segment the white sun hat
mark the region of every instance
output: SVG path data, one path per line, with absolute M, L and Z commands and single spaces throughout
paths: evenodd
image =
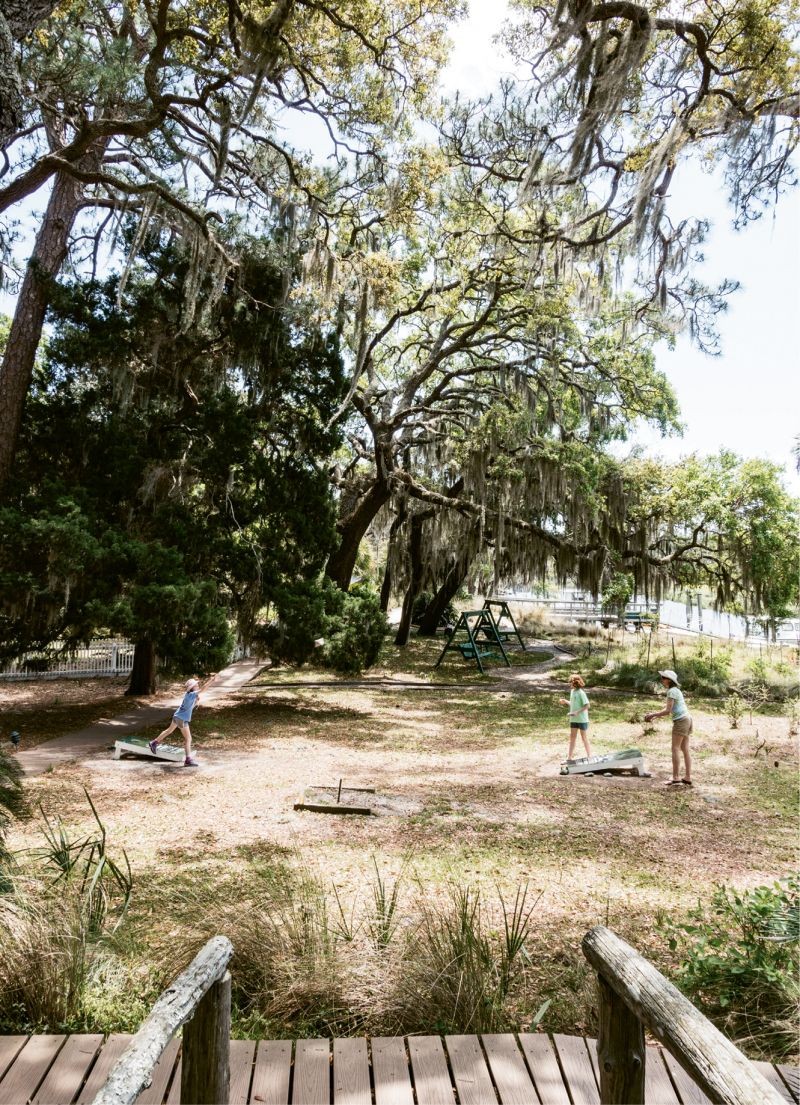
M 676 672 L 671 669 L 666 669 L 666 670 L 658 672 L 659 676 L 671 680 L 676 686 L 680 686 L 680 684 Z

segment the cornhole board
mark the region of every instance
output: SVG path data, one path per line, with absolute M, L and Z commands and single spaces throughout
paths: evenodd
M 639 749 L 630 749 L 620 752 L 599 756 L 585 757 L 571 761 L 562 762 L 560 769 L 560 775 L 585 775 L 622 772 L 627 772 L 640 777 L 648 775 L 643 755 Z
M 114 754 L 113 758 L 118 760 L 125 755 L 135 755 L 159 761 L 183 762 L 185 756 L 184 747 L 164 744 L 158 745 L 158 752 L 154 755 L 146 738 L 131 738 L 115 740 Z

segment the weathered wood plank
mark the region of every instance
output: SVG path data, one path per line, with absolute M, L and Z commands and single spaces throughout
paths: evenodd
M 372 1100 L 367 1042 L 366 1038 L 351 1038 L 349 1039 L 335 1039 L 333 1043 L 333 1095 L 334 1105 L 371 1105 Z
M 296 1041 L 294 1072 L 292 1091 L 292 1102 L 296 1105 L 331 1105 L 331 1092 L 330 1049 L 328 1040 L 307 1039 Z
M 788 1087 L 779 1074 L 770 1063 L 763 1061 L 756 1061 L 754 1064 L 765 1078 L 781 1096 L 784 1100 L 794 1105 L 795 1100 L 790 1092 Z
M 164 1050 L 153 1071 L 150 1086 L 142 1090 L 136 1100 L 136 1105 L 162 1105 L 172 1076 L 179 1047 L 178 1039 L 172 1039 Z
M 212 984 L 198 1003 L 192 1016 L 184 1025 L 182 1048 L 181 1099 L 194 1105 L 227 1105 L 229 1100 L 230 1082 L 231 976 L 227 969 L 222 978 Z
M 35 1094 L 30 1099 L 32 1105 L 69 1105 L 77 1094 L 103 1042 L 102 1034 L 69 1036 L 50 1067 L 44 1080 Z
M 783 1065 L 777 1065 L 777 1070 L 788 1087 L 795 1100 L 800 1102 L 800 1068 Z
M 574 1102 L 581 1102 L 581 1105 L 600 1105 L 600 1098 L 596 1079 L 586 1044 L 582 1038 L 557 1034 L 553 1034 L 553 1040 L 570 1094 Z
M 395 1037 L 385 1038 L 373 1037 L 371 1041 L 372 1064 L 375 1096 L 375 1105 L 414 1105 L 414 1099 L 407 1056 L 403 1039 Z
M 181 1053 L 178 1059 L 169 1087 L 169 1091 L 167 1095 L 165 1105 L 180 1105 L 183 1099 L 182 1090 L 182 1080 L 183 1058 Z
M 478 1037 L 474 1035 L 453 1035 L 445 1037 L 445 1045 L 450 1061 L 450 1065 L 458 1094 L 460 1105 L 488 1105 L 497 1101 L 497 1097 Z
M 0 1105 L 18 1105 L 29 1100 L 44 1079 L 48 1070 L 65 1040 L 65 1035 L 48 1035 L 31 1036 L 25 1045 L 19 1052 L 0 1083 Z
M 127 1047 L 132 1037 L 128 1034 L 112 1034 L 107 1039 L 101 1051 L 77 1100 L 77 1105 L 88 1105 L 106 1080 L 111 1069 L 114 1064 Z
M 208 942 L 188 967 L 158 998 L 150 1014 L 112 1070 L 106 1083 L 95 1097 L 94 1105 L 131 1105 L 145 1085 L 159 1057 L 178 1029 L 190 1019 L 202 998 L 225 974 L 234 949 L 227 937 L 217 936 Z M 225 1038 L 226 1045 L 230 1033 Z
M 645 1045 L 643 1025 L 637 1015 L 605 980 L 602 976 L 597 976 L 599 1021 L 596 1054 L 599 1073 L 600 1093 L 602 1101 L 612 1103 L 625 1102 L 629 1105 L 645 1105 Z
M 676 1086 L 683 1105 L 711 1105 L 710 1099 L 670 1053 L 665 1048 L 662 1052 L 662 1057 Z
M 24 1035 L 15 1035 L 11 1036 L 0 1036 L 0 1082 L 29 1037 Z
M 510 1034 L 482 1034 L 482 1041 L 501 1105 L 529 1105 L 536 1100 L 536 1093 L 523 1056 L 515 1037 Z
M 292 1054 L 292 1041 L 282 1041 L 260 1041 L 257 1048 L 255 1065 L 253 1076 L 250 1101 L 259 1105 L 288 1105 Z
M 554 1049 L 547 1035 L 543 1033 L 519 1033 L 519 1040 L 542 1105 L 571 1105 Z
M 681 1101 L 671 1081 L 662 1057 L 662 1050 L 656 1047 L 648 1046 L 646 1050 L 645 1085 L 645 1102 L 649 1105 L 681 1105 Z
M 424 1102 L 428 1105 L 453 1105 L 454 1099 L 453 1089 L 441 1040 L 438 1036 L 415 1036 L 408 1038 L 408 1047 L 412 1068 L 417 1101 Z
M 711 1098 L 735 1105 L 783 1105 L 783 1099 L 741 1052 L 718 1030 L 650 963 L 629 945 L 603 926 L 597 926 L 584 936 L 582 945 L 585 956 L 598 973 L 626 1003 L 658 1041 L 665 1045 Z
M 248 1105 L 256 1045 L 255 1040 L 231 1040 L 230 1045 L 230 1076 L 229 1105 Z

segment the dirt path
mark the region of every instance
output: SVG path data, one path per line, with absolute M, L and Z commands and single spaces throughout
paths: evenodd
M 180 703 L 180 697 L 167 696 L 142 707 L 137 705 L 127 712 L 45 742 L 33 749 L 18 753 L 18 758 L 26 776 L 39 775 L 62 764 L 78 760 L 105 747 L 110 743 L 168 719 Z M 263 660 L 246 659 L 235 662 L 215 675 L 203 691 L 203 704 L 208 705 L 239 689 L 263 670 L 267 662 Z

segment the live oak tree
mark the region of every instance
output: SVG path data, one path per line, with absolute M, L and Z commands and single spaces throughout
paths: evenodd
M 196 279 L 212 271 L 218 288 L 238 261 L 225 248 L 217 224 L 233 217 L 253 228 L 280 208 L 291 227 L 296 203 L 312 208 L 322 222 L 363 188 L 358 168 L 348 174 L 344 194 L 338 163 L 346 156 L 380 174 L 389 141 L 396 142 L 427 99 L 444 55 L 444 28 L 460 12 L 456 0 L 405 0 L 388 6 L 371 0 L 348 0 L 333 7 L 316 0 L 287 0 L 242 5 L 233 0 L 178 4 L 171 0 L 147 0 L 139 4 L 84 0 L 53 11 L 34 4 L 20 34 L 18 71 L 25 73 L 21 109 L 10 113 L 17 123 L 6 139 L 6 168 L 0 186 L 0 212 L 11 213 L 46 184 L 52 189 L 24 277 L 0 375 L 0 486 L 8 475 L 51 284 L 70 253 L 74 230 L 91 265 L 106 255 L 119 217 L 137 213 L 141 234 L 129 244 L 133 253 L 152 220 L 171 227 L 182 236 Z M 332 169 L 317 171 L 284 134 L 285 125 L 310 115 L 327 130 L 335 154 Z
M 246 641 L 253 636 L 264 607 L 317 579 L 332 543 L 334 511 L 323 460 L 336 443 L 336 431 L 324 428 L 342 395 L 342 370 L 333 338 L 308 322 L 301 305 L 282 307 L 284 276 L 267 243 L 243 247 L 238 277 L 190 332 L 181 327 L 186 267 L 172 244 L 157 237 L 142 246 L 144 257 L 121 290 L 119 278 L 70 284 L 57 292 L 54 333 L 27 406 L 19 450 L 0 515 L 0 636 L 6 656 L 59 639 L 71 644 L 104 630 L 128 634 L 137 644 L 130 694 L 153 691 L 156 654 L 182 670 L 213 667 L 229 656 L 231 623 Z
M 349 584 L 361 540 L 371 524 L 393 499 L 416 535 L 429 512 L 417 517 L 411 500 L 431 504 L 458 495 L 452 511 L 486 515 L 524 510 L 521 500 L 489 503 L 486 472 L 493 465 L 490 443 L 475 450 L 489 413 L 519 407 L 529 420 L 528 437 L 516 443 L 519 465 L 526 464 L 524 484 L 538 510 L 547 510 L 538 497 L 543 487 L 563 503 L 567 484 L 549 482 L 549 473 L 560 466 L 551 455 L 562 437 L 596 443 L 614 436 L 635 416 L 651 418 L 666 429 L 675 419 L 674 398 L 663 376 L 654 370 L 649 348 L 653 335 L 668 332 L 668 321 L 630 297 L 611 295 L 608 283 L 575 266 L 559 275 L 532 273 L 526 248 L 513 248 L 510 231 L 527 217 L 503 204 L 503 197 L 483 195 L 435 150 L 421 149 L 383 194 L 377 192 L 375 217 L 367 221 L 368 233 L 341 234 L 341 252 L 333 257 L 342 288 L 331 292 L 331 313 L 349 320 L 343 331 L 350 350 L 348 406 L 343 406 L 350 452 L 334 476 L 340 491 L 339 546 L 328 563 L 329 576 L 344 589 Z M 470 466 L 478 475 L 463 486 Z M 535 543 L 536 525 L 529 525 L 530 540 Z

